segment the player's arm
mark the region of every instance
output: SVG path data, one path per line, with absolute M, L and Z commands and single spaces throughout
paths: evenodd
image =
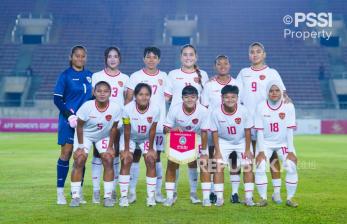
M 214 147 L 215 152 L 214 155 L 214 159 L 220 159 L 222 158 L 220 149 L 219 144 L 219 140 L 218 131 L 213 131 L 212 133 L 212 137 L 214 145 L 215 149 Z
M 207 147 L 208 135 L 207 130 L 201 130 L 201 145 L 202 149 L 201 147 L 202 153 L 203 155 L 207 155 L 207 149 L 208 151 Z
M 264 151 L 264 134 L 263 129 L 258 129 L 257 132 L 257 140 L 258 154 L 256 158 L 256 165 L 259 165 L 262 160 L 266 160 L 265 154 Z
M 150 129 L 149 134 L 149 150 L 153 150 L 154 141 L 156 133 L 157 122 L 153 122 Z
M 113 145 L 114 147 L 114 142 L 118 133 L 118 128 L 117 130 L 118 122 L 114 122 L 112 127 L 110 131 L 109 142 L 108 148 L 107 150 L 114 158 L 115 154 L 115 151 Z
M 253 159 L 253 155 L 250 149 L 251 141 L 251 128 L 245 128 L 245 154 L 246 158 L 251 159 Z
M 127 88 L 125 101 L 125 105 L 132 101 L 134 95 L 134 91 L 132 89 L 128 88 Z
M 77 158 L 80 154 L 84 153 L 84 147 L 85 149 L 83 138 L 83 127 L 85 123 L 86 122 L 80 119 L 78 119 L 77 122 L 76 132 L 77 132 L 78 147 L 74 154 L 74 158 Z

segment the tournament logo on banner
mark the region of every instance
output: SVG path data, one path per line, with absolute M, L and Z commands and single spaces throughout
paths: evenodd
M 166 142 L 165 149 L 167 153 L 168 159 L 173 162 L 180 164 L 186 164 L 188 163 L 196 160 L 198 156 L 198 151 L 200 136 L 193 132 L 171 132 L 166 134 Z

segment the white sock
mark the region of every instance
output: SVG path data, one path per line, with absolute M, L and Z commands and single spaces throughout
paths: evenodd
M 276 194 L 280 194 L 281 186 L 281 179 L 272 179 L 273 189 L 274 187 L 274 193 Z
M 115 157 L 114 160 L 114 168 L 113 166 L 114 170 L 114 189 L 116 189 L 117 183 L 118 185 L 119 171 L 120 171 L 119 168 L 119 157 Z
M 114 183 L 113 181 L 108 182 L 104 181 L 104 198 L 111 198 L 112 196 L 112 194 Z
M 93 191 L 100 191 L 100 181 L 102 173 L 102 167 L 103 169 L 101 158 L 93 157 L 92 162 L 92 177 Z
M 130 193 L 135 194 L 136 194 L 136 187 L 139 175 L 139 163 L 137 163 L 133 162 L 130 169 L 130 177 L 131 175 L 129 189 Z
M 232 187 L 232 195 L 237 194 L 238 194 L 239 187 L 240 183 L 240 175 L 230 175 L 230 180 Z
M 247 199 L 251 199 L 253 198 L 254 184 L 255 183 L 244 183 L 245 197 Z
M 130 175 L 120 175 L 119 177 L 119 181 L 120 189 L 121 197 L 127 197 L 128 193 L 129 182 L 130 180 Z
M 175 182 L 166 182 L 165 185 L 167 197 L 169 199 L 173 199 L 173 195 L 175 190 Z
M 160 162 L 156 162 L 156 173 L 157 177 L 156 184 L 156 190 L 157 194 L 161 194 L 162 182 L 162 163 Z
M 62 187 L 58 187 L 57 190 L 57 194 L 64 194 L 64 188 Z
M 179 173 L 180 175 L 179 169 L 176 169 L 176 175 L 175 186 L 174 184 L 175 187 L 174 192 L 178 193 L 177 192 L 178 183 L 179 177 Z
M 298 176 L 297 171 L 296 164 L 290 160 L 286 160 L 287 164 L 286 171 L 287 171 L 286 178 L 286 184 L 287 196 L 287 200 L 291 200 L 294 196 L 296 192 L 298 180 Z
M 190 168 L 188 169 L 189 175 L 190 191 L 190 193 L 196 193 L 197 191 L 198 175 L 197 168 Z
M 224 184 L 222 183 L 215 183 L 214 186 L 215 192 L 217 196 L 218 199 L 223 199 L 224 188 Z
M 261 198 L 267 200 L 267 184 L 268 182 L 266 174 L 266 163 L 264 160 L 260 162 L 260 163 L 256 169 L 255 179 L 255 183 L 257 187 L 259 194 Z
M 81 181 L 79 182 L 71 182 L 71 194 L 73 199 L 76 198 L 80 198 L 81 182 Z
M 154 197 L 156 188 L 157 177 L 146 177 L 147 189 L 147 197 L 150 198 Z
M 201 184 L 203 196 L 203 200 L 209 200 L 209 198 L 211 190 L 211 182 L 202 182 Z

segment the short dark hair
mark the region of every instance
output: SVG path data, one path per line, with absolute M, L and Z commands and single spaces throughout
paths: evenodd
M 151 47 L 147 47 L 144 49 L 144 53 L 143 57 L 145 58 L 147 54 L 152 53 L 157 56 L 158 56 L 159 60 L 161 56 L 161 52 L 159 48 L 152 46 Z
M 111 47 L 106 48 L 104 52 L 104 56 L 105 64 L 107 64 L 107 60 L 109 53 L 113 50 L 117 52 L 119 59 L 120 63 L 121 61 L 121 53 L 119 48 L 115 46 L 111 46 Z
M 221 94 L 224 95 L 230 93 L 232 93 L 238 95 L 239 93 L 239 88 L 236 86 L 231 85 L 228 85 L 224 86 L 221 90 Z
M 151 88 L 148 84 L 144 83 L 140 83 L 138 84 L 137 84 L 134 90 L 134 95 L 137 96 L 141 90 L 142 88 L 146 88 L 150 94 L 151 97 L 152 92 Z
M 111 91 L 111 86 L 108 82 L 104 81 L 101 81 L 97 82 L 94 88 L 94 92 L 98 86 L 102 85 L 107 86 L 110 91 Z
M 182 96 L 189 95 L 197 95 L 198 97 L 198 90 L 193 86 L 189 85 L 185 87 L 184 87 L 182 91 Z

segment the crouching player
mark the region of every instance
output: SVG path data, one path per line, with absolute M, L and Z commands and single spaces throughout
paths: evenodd
M 296 126 L 296 122 L 294 105 L 290 103 L 285 104 L 283 98 L 283 91 L 281 83 L 277 81 L 273 81 L 268 84 L 266 91 L 268 95 L 266 101 L 264 101 L 258 105 L 255 117 L 255 127 L 257 131 L 257 143 L 256 170 L 255 181 L 259 194 L 262 199 L 259 204 L 261 206 L 267 206 L 267 188 L 266 163 L 275 151 L 283 162 L 283 166 L 287 173 L 286 178 L 287 200 L 286 204 L 291 207 L 295 207 L 299 206 L 292 199 L 296 191 L 298 179 L 297 168 L 297 159 L 295 155 L 295 150 L 293 142 L 293 130 Z M 280 204 L 280 192 L 276 193 L 272 196 L 274 201 Z
M 144 83 L 140 83 L 135 86 L 134 92 L 135 100 L 126 105 L 123 112 L 123 118 L 124 132 L 121 136 L 120 141 L 121 163 L 121 169 L 119 179 L 121 197 L 119 203 L 121 207 L 129 207 L 128 192 L 130 177 L 130 170 L 133 160 L 133 155 L 136 145 L 138 145 L 144 156 L 146 167 L 147 197 L 147 206 L 156 206 L 155 198 L 156 182 L 157 181 L 156 174 L 156 160 L 157 154 L 154 143 L 154 139 L 155 137 L 157 124 L 160 116 L 160 111 L 158 105 L 150 104 L 150 100 L 152 92 L 150 86 Z
M 76 207 L 80 206 L 80 193 L 82 174 L 88 155 L 88 153 L 94 143 L 101 157 L 104 168 L 104 207 L 113 207 L 114 205 L 112 198 L 113 183 L 114 179 L 113 161 L 115 153 L 113 146 L 114 139 L 117 133 L 117 125 L 121 116 L 121 108 L 116 104 L 109 101 L 109 99 L 111 92 L 111 87 L 107 82 L 101 81 L 95 85 L 94 92 L 95 100 L 90 100 L 83 104 L 76 114 L 78 118 L 76 131 L 74 139 L 74 164 L 71 176 L 71 186 L 72 200 L 70 204 L 71 207 Z
M 227 85 L 221 89 L 222 99 L 222 103 L 219 108 L 213 109 L 210 119 L 210 129 L 212 133 L 212 136 L 215 147 L 214 159 L 216 160 L 217 169 L 214 176 L 214 187 L 217 197 L 216 206 L 222 206 L 224 202 L 223 194 L 224 190 L 224 167 L 228 164 L 228 160 L 231 153 L 236 152 L 238 163 L 243 167 L 245 188 L 245 206 L 254 206 L 255 204 L 252 199 L 254 187 L 254 176 L 252 170 L 252 163 L 253 155 L 250 149 L 251 135 L 251 129 L 253 126 L 253 121 L 246 108 L 242 105 L 237 103 L 238 101 L 238 95 L 239 91 L 237 86 Z M 237 169 L 241 169 L 240 165 Z
M 164 124 L 164 132 L 167 133 L 171 131 L 187 131 L 194 132 L 201 135 L 201 143 L 200 160 L 204 167 L 201 167 L 201 177 L 203 196 L 203 206 L 211 206 L 210 200 L 209 198 L 211 186 L 210 175 L 207 171 L 207 161 L 208 157 L 207 142 L 208 120 L 208 109 L 198 103 L 198 90 L 193 86 L 190 85 L 183 88 L 182 93 L 182 98 L 183 102 L 171 106 Z M 166 184 L 165 184 L 167 196 L 164 206 L 171 206 L 175 203 L 174 195 L 176 176 L 176 171 L 179 167 L 178 164 L 169 160 L 167 165 L 166 178 Z M 197 197 L 196 191 L 197 187 L 190 178 L 191 185 L 190 198 L 193 204 L 199 203 L 200 201 Z M 188 164 L 189 169 L 196 169 L 195 166 L 198 161 L 194 161 Z

